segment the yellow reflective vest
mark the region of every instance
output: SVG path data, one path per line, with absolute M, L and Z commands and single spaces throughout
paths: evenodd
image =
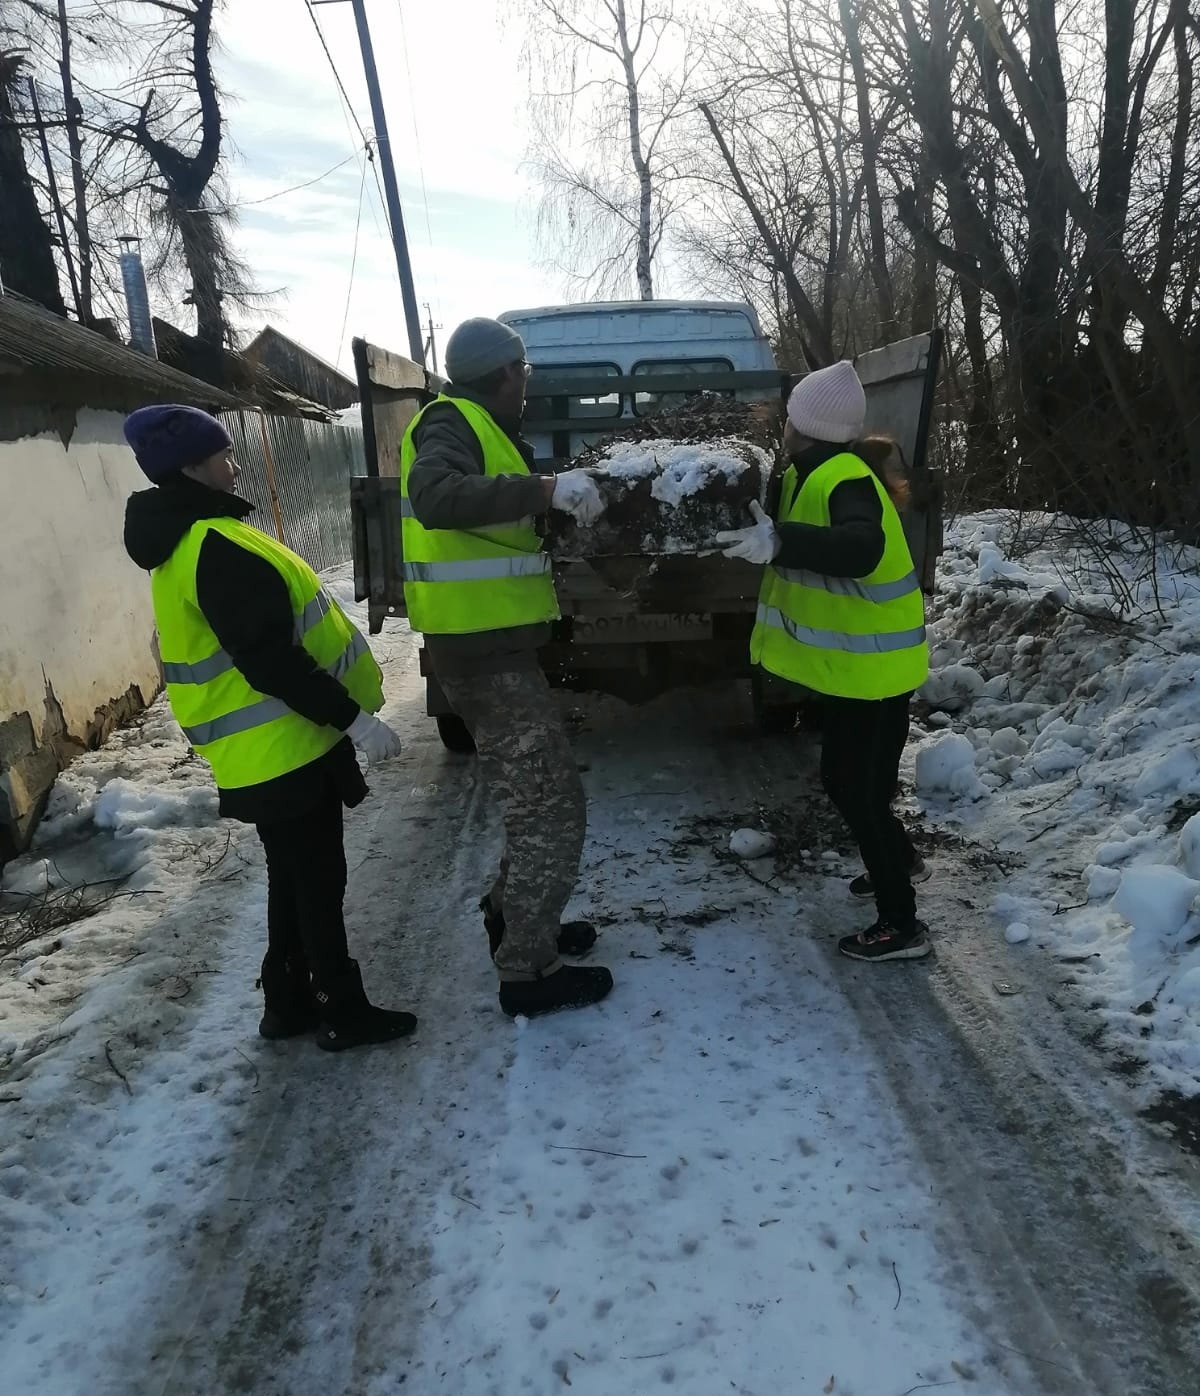
M 778 521 L 830 527 L 829 502 L 835 487 L 849 480 L 870 479 L 880 497 L 885 546 L 881 562 L 869 576 L 861 579 L 830 577 L 810 571 L 767 566 L 750 647 L 753 661 L 777 676 L 822 694 L 870 701 L 914 691 L 925 681 L 929 670 L 922 595 L 900 517 L 885 488 L 864 460 L 845 451 L 818 467 L 801 483 L 793 466 L 784 477 Z
M 549 555 L 543 552 L 532 519 L 471 530 L 425 529 L 413 514 L 408 493 L 409 474 L 416 457 L 414 434 L 426 408 L 414 417 L 403 437 L 400 455 L 404 594 L 409 621 L 413 630 L 435 634 L 465 634 L 533 625 L 558 619 L 559 613 Z M 450 402 L 461 413 L 480 441 L 486 476 L 531 473 L 516 446 L 483 407 L 466 399 L 441 395 L 436 402 Z
M 298 555 L 255 528 L 232 518 L 213 518 L 194 523 L 168 560 L 152 572 L 152 595 L 168 698 L 173 712 L 191 746 L 211 765 L 218 788 L 233 789 L 263 783 L 309 764 L 333 748 L 344 736 L 340 730 L 311 722 L 278 699 L 255 690 L 220 645 L 197 601 L 197 567 L 202 544 L 212 531 L 270 562 L 285 580 L 292 606 L 296 639 L 320 667 L 339 680 L 362 709 L 375 713 L 383 702 L 380 670 L 364 639 L 325 590 L 317 574 Z

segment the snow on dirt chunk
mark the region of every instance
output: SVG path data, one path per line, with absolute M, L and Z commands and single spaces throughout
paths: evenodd
M 769 471 L 769 460 L 765 452 L 750 443 L 735 439 L 708 443 L 676 442 L 665 440 L 615 445 L 606 459 L 594 466 L 597 473 L 615 479 L 642 479 L 654 476 L 650 492 L 657 501 L 675 506 L 697 494 L 717 480 L 731 484 L 751 469 L 753 457 L 764 471 Z

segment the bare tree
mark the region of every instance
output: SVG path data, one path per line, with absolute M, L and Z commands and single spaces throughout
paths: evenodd
M 627 279 L 631 268 L 640 299 L 653 299 L 656 261 L 674 204 L 669 193 L 675 170 L 667 139 L 685 103 L 695 64 L 670 0 L 528 0 L 545 83 L 533 92 L 540 119 L 531 163 L 544 187 L 543 226 L 549 237 L 565 243 L 574 262 L 569 271 L 583 284 L 609 290 Z
M 21 132 L 23 111 L 18 94 L 23 81 L 23 59 L 20 53 L 3 49 L 4 31 L 0 30 L 0 205 L 0 279 L 6 289 L 25 295 L 61 315 L 66 315 L 48 224 L 42 219 L 33 182 L 27 166 Z
M 217 348 L 229 337 L 227 306 L 254 301 L 248 272 L 235 254 L 229 237 L 233 224 L 222 181 L 223 127 L 212 58 L 217 0 L 71 0 L 3 0 L 23 12 L 31 64 L 42 100 L 44 126 L 58 183 L 72 192 L 66 218 L 70 245 L 62 249 L 72 274 L 79 319 L 98 324 L 102 315 L 120 315 L 124 307 L 118 257 L 122 235 L 139 233 L 147 245 L 150 276 L 163 294 L 195 306 L 198 338 Z
M 229 219 L 224 198 L 213 203 L 208 196 L 221 167 L 223 127 L 219 93 L 212 62 L 214 13 L 218 0 L 138 0 L 139 7 L 155 13 L 154 41 L 141 75 L 148 90 L 138 105 L 136 117 L 122 128 L 159 181 L 151 189 L 158 197 L 151 210 L 162 236 L 157 265 L 160 271 L 168 268 L 174 255 L 180 255 L 192 282 L 185 301 L 195 308 L 198 340 L 219 348 L 231 333 L 223 302 L 248 291 L 248 277 L 228 238 Z

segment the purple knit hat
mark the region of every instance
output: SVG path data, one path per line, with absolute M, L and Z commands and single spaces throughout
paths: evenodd
M 231 448 L 232 440 L 223 425 L 214 417 L 199 409 L 184 405 L 167 404 L 142 407 L 128 416 L 124 425 L 124 434 L 141 468 L 150 481 L 157 484 L 187 467 L 199 465 L 206 460 Z

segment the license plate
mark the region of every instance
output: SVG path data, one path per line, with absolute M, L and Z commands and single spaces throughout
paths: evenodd
M 575 617 L 573 625 L 573 636 L 576 643 L 589 644 L 661 642 L 670 641 L 706 641 L 712 639 L 712 618 L 703 614 L 630 614 L 604 617 Z

